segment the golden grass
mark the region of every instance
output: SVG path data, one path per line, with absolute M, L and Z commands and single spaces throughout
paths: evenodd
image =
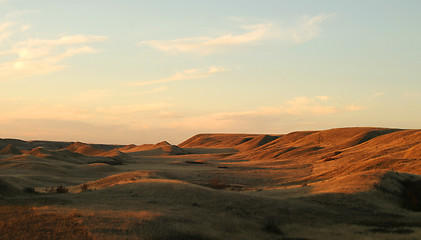
M 58 154 L 57 159 L 28 156 L 22 157 L 0 157 L 6 159 L 0 166 L 0 174 L 5 182 L 0 196 L 10 203 L 17 201 L 35 206 L 47 206 L 39 208 L 5 206 L 0 208 L 0 239 L 173 239 L 320 239 L 416 239 L 421 233 L 421 215 L 413 212 L 421 209 L 420 178 L 405 173 L 421 174 L 421 131 L 401 131 L 372 128 L 351 128 L 313 132 L 298 132 L 281 136 L 208 134 L 197 136 L 185 143 L 191 155 L 168 155 L 171 145 L 165 143 L 150 146 L 161 148 L 147 152 L 132 152 L 130 161 L 123 165 L 111 166 L 103 163 L 81 164 L 75 161 L 62 161 Z M 58 186 L 64 183 L 71 194 L 45 194 L 45 186 Z M 32 185 L 39 194 L 31 194 Z M 121 150 L 134 148 L 130 146 Z
M 13 206 L 2 206 L 0 209 L 0 239 L 6 239 L 10 240 L 17 239 L 38 239 L 42 240 L 55 239 L 94 239 L 85 226 L 84 226 L 73 217 L 50 213 L 41 212 L 29 207 Z

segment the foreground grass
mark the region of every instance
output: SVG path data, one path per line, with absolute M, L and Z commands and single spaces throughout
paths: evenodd
M 200 240 L 207 240 L 207 238 L 196 233 L 192 233 L 189 229 L 178 229 L 176 225 L 170 224 L 170 220 L 166 218 L 158 218 L 159 214 L 147 211 L 133 212 L 111 211 L 95 211 L 60 209 L 45 207 L 38 208 L 34 207 L 12 206 L 0 206 L 0 240 L 20 240 L 24 239 L 45 240 L 76 240 L 80 239 L 87 240 L 97 240 L 101 239 L 114 240 L 124 239 L 129 240 L 179 240 L 183 239 Z
M 6 239 L 10 240 L 17 239 L 40 239 L 44 240 L 53 239 L 85 239 L 87 240 L 94 239 L 87 229 L 75 219 L 69 216 L 64 216 L 52 213 L 41 212 L 29 207 L 13 206 L 2 206 L 0 209 L 0 239 Z

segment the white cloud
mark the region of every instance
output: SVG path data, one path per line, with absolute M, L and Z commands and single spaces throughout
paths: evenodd
M 7 20 L 8 21 L 0 22 L 0 47 L 1 45 L 1 44 L 7 41 L 11 41 L 10 39 L 12 36 L 21 32 L 24 32 L 30 28 L 30 25 L 24 25 L 13 21 Z
M 70 45 L 81 44 L 92 42 L 99 42 L 104 41 L 108 38 L 104 36 L 88 35 L 82 35 L 78 34 L 80 35 L 75 35 L 63 36 L 57 39 L 33 39 L 31 38 L 24 41 L 19 42 L 17 45 L 18 48 L 37 48 L 35 47 L 50 48 L 56 46 Z
M 300 44 L 310 40 L 318 36 L 320 29 L 319 25 L 324 21 L 334 15 L 319 14 L 313 17 L 304 16 L 299 22 L 292 26 L 282 27 L 284 26 L 277 26 L 277 23 L 266 21 L 265 23 L 244 25 L 240 27 L 246 32 L 239 34 L 228 33 L 224 35 L 212 37 L 207 36 L 183 38 L 168 40 L 156 40 L 142 41 L 138 42 L 138 45 L 148 45 L 158 50 L 169 53 L 174 54 L 182 52 L 189 52 L 201 55 L 205 55 L 213 53 L 221 49 L 234 46 L 256 44 L 264 40 L 270 39 L 274 39 L 293 44 Z
M 207 68 L 202 68 L 190 69 L 179 72 L 177 72 L 173 75 L 171 77 L 149 81 L 143 81 L 139 82 L 131 83 L 131 85 L 136 86 L 141 86 L 150 85 L 169 82 L 180 81 L 185 80 L 200 79 L 207 78 L 215 74 L 220 73 L 226 71 L 226 69 L 222 67 L 214 66 Z
M 194 52 L 205 55 L 211 53 L 219 48 L 233 46 L 237 45 L 250 43 L 258 41 L 264 38 L 265 34 L 270 30 L 271 26 L 268 24 L 262 24 L 258 25 L 255 25 L 243 27 L 247 30 L 247 32 L 239 35 L 228 34 L 216 37 L 201 37 L 185 38 L 170 40 L 160 40 L 142 41 L 137 44 L 142 45 L 149 45 L 152 47 L 162 51 L 171 53 L 186 52 Z
M 30 26 L 21 23 L 10 21 L 0 23 L 0 55 L 9 59 L 0 63 L 0 80 L 11 80 L 36 75 L 46 74 L 60 70 L 67 66 L 60 64 L 64 59 L 77 55 L 97 52 L 97 50 L 87 45 L 96 42 L 104 41 L 108 38 L 104 36 L 88 35 L 80 35 L 82 34 L 62 36 L 57 38 L 48 39 L 38 38 L 30 38 L 20 41 L 12 40 L 15 36 L 27 30 Z
M 312 17 L 306 16 L 305 16 L 300 20 L 296 27 L 286 29 L 286 31 L 282 33 L 286 38 L 291 38 L 295 44 L 300 44 L 308 41 L 315 38 L 319 35 L 320 31 L 320 27 L 319 25 L 327 19 L 335 16 L 337 14 L 330 14 L 328 15 L 324 14 L 320 14 Z

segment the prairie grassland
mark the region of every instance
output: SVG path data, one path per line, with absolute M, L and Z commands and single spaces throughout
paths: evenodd
M 0 157 L 0 239 L 138 239 L 145 240 L 184 239 L 236 239 L 240 240 L 269 239 L 418 239 L 421 234 L 421 160 L 421 130 L 410 130 L 367 128 L 347 128 L 322 131 L 298 132 L 282 135 L 206 134 L 198 135 L 177 146 L 173 146 L 166 142 L 141 146 L 108 146 L 104 149 L 95 149 L 95 145 L 73 144 L 73 148 L 59 149 L 49 142 L 43 142 L 44 149 L 29 142 L 14 147 L 16 151 L 8 151 Z M 71 143 L 61 143 L 61 147 L 72 146 Z M 112 159 L 118 157 L 119 164 Z

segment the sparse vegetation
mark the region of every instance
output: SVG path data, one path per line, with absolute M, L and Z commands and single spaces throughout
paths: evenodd
M 55 193 L 56 191 L 57 190 L 53 187 L 49 187 L 51 188 L 46 187 L 45 190 L 46 193 Z
M 80 187 L 82 192 L 84 192 L 88 190 L 89 188 L 88 189 L 88 184 L 84 183 L 86 184 L 82 184 Z
M 223 182 L 219 176 L 215 177 L 210 180 L 209 181 L 209 185 L 211 188 L 218 189 L 223 189 L 227 187 L 227 185 Z
M 271 217 L 267 218 L 264 224 L 263 229 L 264 231 L 269 233 L 278 235 L 282 235 L 283 233 L 278 226 L 279 224 L 274 217 Z
M 61 185 L 57 187 L 56 190 L 57 193 L 68 193 L 69 191 L 69 189 Z
M 45 192 L 49 194 L 58 193 L 68 193 L 69 191 L 69 189 L 64 186 L 61 185 L 55 188 L 53 187 L 48 188 L 48 187 L 45 188 Z
M 190 164 L 204 164 L 207 162 L 202 161 L 194 160 L 196 161 L 188 160 L 186 161 L 185 162 L 185 163 Z
M 421 211 L 421 181 L 408 181 L 401 183 L 404 187 L 402 194 L 402 207 L 409 210 L 414 211 Z
M 23 187 L 23 192 L 26 193 L 32 194 L 36 193 L 38 192 L 36 192 L 34 187 L 25 187 L 24 189 Z
M 91 161 L 109 159 L 104 156 L 83 156 L 76 154 L 59 155 L 60 151 L 50 150 L 57 157 L 1 156 L 11 163 L 0 169 L 0 204 L 26 205 L 31 207 L 0 207 L 0 239 L 102 239 L 106 240 L 129 239 L 149 240 L 182 239 L 240 239 L 244 240 L 265 239 L 323 239 L 327 238 L 356 239 L 362 238 L 377 239 L 418 239 L 421 216 L 411 211 L 421 211 L 421 195 L 420 158 L 419 145 L 421 134 L 417 135 L 419 140 L 412 140 L 410 150 L 400 154 L 406 148 L 406 142 L 398 146 L 400 159 L 394 159 L 395 149 L 389 149 L 401 136 L 389 138 L 393 143 L 384 148 L 382 139 L 355 146 L 358 138 L 348 141 L 351 135 L 338 139 L 342 134 L 335 134 L 323 141 L 324 148 L 314 155 L 315 136 L 310 133 L 287 136 L 281 144 L 274 142 L 256 151 L 243 145 L 231 158 L 222 154 L 227 148 L 216 149 L 199 146 L 193 156 L 176 156 L 157 151 L 152 155 L 130 151 L 130 161 L 123 161 L 125 166 L 109 166 L 105 164 L 87 164 Z M 231 144 L 238 142 L 231 136 L 219 136 Z M 21 164 L 30 163 L 25 174 L 23 164 L 14 170 L 15 162 Z M 48 186 L 45 190 L 39 186 Z

